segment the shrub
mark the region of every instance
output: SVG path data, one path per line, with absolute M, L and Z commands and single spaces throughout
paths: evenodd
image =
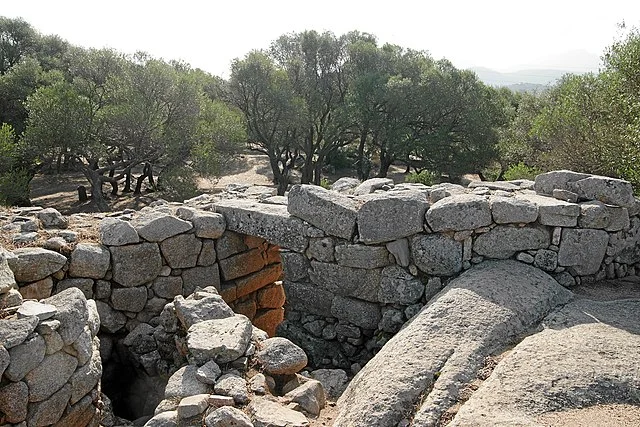
M 425 185 L 430 186 L 437 183 L 437 174 L 428 170 L 424 170 L 419 173 L 412 172 L 405 176 L 405 182 L 416 183 L 420 183 Z
M 510 180 L 523 179 L 534 180 L 537 175 L 538 175 L 544 172 L 541 169 L 527 165 L 520 161 L 518 164 L 510 166 L 505 172 L 503 176 L 505 180 Z

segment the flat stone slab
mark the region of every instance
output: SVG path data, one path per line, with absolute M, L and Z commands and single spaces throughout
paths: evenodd
M 306 221 L 331 235 L 350 240 L 355 231 L 358 203 L 352 199 L 338 192 L 330 191 L 318 186 L 308 185 L 294 185 L 288 195 L 288 213 Z
M 293 217 L 287 210 L 287 206 L 260 203 L 251 200 L 233 199 L 226 199 L 215 203 L 216 211 L 223 214 L 227 225 L 225 229 L 248 235 L 260 237 L 275 245 L 302 253 L 307 248 L 307 239 L 305 235 L 305 225 L 301 219 Z
M 577 300 L 550 314 L 545 320 L 545 329 L 541 332 L 526 338 L 498 364 L 492 374 L 460 409 L 450 426 L 545 425 L 538 417 L 543 414 L 604 404 L 625 403 L 638 403 L 634 397 L 640 384 L 640 370 L 631 368 L 637 366 L 640 344 L 640 321 L 637 314 L 640 310 L 640 300 L 600 302 L 585 300 Z M 413 420 L 416 426 L 426 425 Z
M 571 293 L 559 285 L 549 275 L 531 266 L 510 261 L 487 261 L 472 268 L 455 279 L 445 288 L 437 299 L 429 304 L 383 347 L 380 351 L 354 378 L 338 402 L 339 412 L 334 425 L 365 426 L 396 426 L 402 420 L 412 418 L 414 409 L 418 408 L 422 418 L 431 420 L 433 426 L 444 411 L 457 401 L 459 392 L 463 385 L 475 378 L 477 370 L 482 366 L 484 357 L 496 348 L 505 345 L 540 321 L 557 305 L 569 300 Z

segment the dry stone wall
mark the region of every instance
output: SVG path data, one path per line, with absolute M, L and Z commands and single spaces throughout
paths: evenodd
M 42 300 L 22 302 L 11 270 L 7 261 L 11 255 L 0 248 L 0 299 L 4 301 L 0 325 L 0 425 L 16 425 L 30 427 L 49 426 L 74 426 L 99 425 L 101 404 L 100 381 L 102 370 L 99 342 L 96 337 L 100 324 L 95 302 L 86 299 L 82 292 L 75 288 L 67 289 L 54 296 Z M 43 268 L 51 268 L 45 264 Z
M 537 176 L 536 181 L 473 183 L 466 187 L 446 183 L 430 187 L 417 184 L 394 185 L 390 180 L 371 180 L 360 184 L 337 182 L 338 192 L 314 186 L 294 186 L 286 198 L 253 191 L 235 191 L 233 197 L 201 196 L 181 204 L 157 203 L 138 212 L 129 211 L 106 217 L 100 221 L 98 242 L 78 244 L 68 253 L 66 244 L 76 238 L 74 230 L 60 230 L 40 248 L 20 248 L 4 255 L 17 284 L 1 276 L 0 303 L 4 307 L 20 307 L 24 300 L 45 300 L 67 292 L 93 300 L 100 319 L 100 351 L 105 369 L 126 359 L 148 378 L 166 377 L 188 361 L 197 364 L 200 356 L 189 351 L 188 330 L 193 325 L 218 314 L 222 301 L 270 334 L 286 336 L 305 350 L 313 367 L 358 368 L 369 359 L 452 279 L 473 265 L 492 259 L 513 259 L 548 272 L 564 286 L 636 274 L 640 261 L 640 208 L 629 182 L 563 170 Z M 22 210 L 2 232 L 13 232 L 15 244 L 36 240 L 39 226 L 65 228 L 69 221 L 48 210 Z M 199 297 L 196 290 L 214 287 L 218 294 Z M 3 377 L 1 387 L 20 382 Z M 70 412 L 72 403 L 65 403 L 61 416 Z M 38 331 L 34 327 L 19 344 Z
M 629 183 L 621 180 L 566 171 L 556 171 L 541 175 L 534 181 L 471 183 L 468 188 L 447 183 L 430 187 L 417 184 L 394 185 L 390 180 L 375 179 L 359 184 L 335 183 L 340 192 L 307 185 L 294 186 L 286 199 L 268 198 L 262 201 L 228 199 L 214 203 L 215 209 L 225 216 L 229 230 L 262 237 L 281 246 L 287 299 L 285 319 L 278 332 L 304 347 L 314 365 L 357 369 L 453 278 L 473 265 L 491 259 L 514 259 L 548 272 L 562 285 L 569 288 L 577 284 L 633 275 L 640 266 L 640 206 Z

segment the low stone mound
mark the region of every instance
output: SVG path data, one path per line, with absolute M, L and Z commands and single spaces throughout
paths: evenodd
M 484 358 L 493 351 L 510 343 L 518 336 L 525 333 L 542 319 L 556 306 L 569 300 L 571 294 L 541 270 L 513 261 L 486 262 L 471 269 L 455 279 L 402 330 L 392 338 L 372 360 L 358 373 L 338 402 L 340 409 L 335 426 L 393 426 L 416 415 L 424 425 L 434 425 L 444 411 L 456 401 L 460 388 L 474 377 Z
M 544 321 L 545 330 L 525 339 L 505 358 L 498 364 L 493 373 L 461 408 L 449 426 L 492 426 L 499 425 L 522 426 L 538 426 L 547 425 L 540 416 L 558 411 L 573 410 L 606 404 L 640 404 L 640 372 L 637 367 L 640 354 L 640 300 L 598 302 L 587 300 L 578 300 L 549 315 Z M 428 423 L 421 423 L 416 419 L 414 426 L 432 425 Z M 601 419 L 596 425 L 605 425 Z

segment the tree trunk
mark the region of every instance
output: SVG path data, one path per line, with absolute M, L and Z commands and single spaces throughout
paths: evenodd
M 320 185 L 322 176 L 322 169 L 324 161 L 324 156 L 320 156 L 317 160 L 314 165 L 314 174 L 313 183 L 316 185 Z
M 85 176 L 89 182 L 91 186 L 91 197 L 96 206 L 99 211 L 104 212 L 109 211 L 110 209 L 103 195 L 102 190 L 102 178 L 99 173 L 98 173 L 90 167 L 83 167 L 83 172 Z
M 281 196 L 285 194 L 289 183 L 288 176 L 288 170 L 285 165 L 282 172 L 280 169 L 279 164 L 278 158 L 277 160 L 275 154 L 270 154 L 269 157 L 271 169 L 274 177 L 274 182 L 277 187 L 277 194 Z
M 131 170 L 129 169 L 125 171 L 125 185 L 122 191 L 124 193 L 128 193 L 132 192 L 131 187 Z
M 380 168 L 379 172 L 377 176 L 379 178 L 386 178 L 390 167 L 393 162 L 393 158 L 391 156 L 387 156 L 386 153 L 381 153 L 380 158 Z
M 368 159 L 365 159 L 364 152 L 365 145 L 367 137 L 367 132 L 363 131 L 360 136 L 360 138 L 357 153 L 357 159 L 356 172 L 358 177 L 362 182 L 368 178 L 369 168 L 365 168 L 365 162 L 368 162 Z

